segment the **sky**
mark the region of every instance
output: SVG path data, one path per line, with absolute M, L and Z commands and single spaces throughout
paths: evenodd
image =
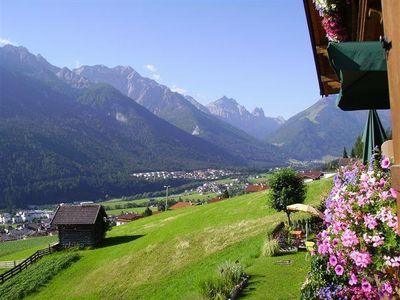
M 118 65 L 130 65 L 143 76 L 152 78 L 178 92 L 190 95 L 205 105 L 223 96 L 234 98 L 251 111 L 255 106 L 263 108 L 267 116 L 281 116 L 288 118 L 310 106 L 320 98 L 316 73 L 302 0 L 167 0 L 115 0 L 111 1 L 99 0 L 26 0 L 12 1 L 0 0 L 0 46 L 9 43 L 25 47 L 34 54 L 42 54 L 51 64 L 73 68 L 83 65 L 102 64 L 111 67 Z

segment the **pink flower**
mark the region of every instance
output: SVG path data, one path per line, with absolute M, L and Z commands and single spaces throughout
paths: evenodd
M 353 273 L 351 273 L 349 283 L 351 285 L 356 285 L 358 281 L 358 280 L 355 274 Z
M 332 255 L 331 254 L 329 261 L 330 265 L 334 267 L 335 266 L 337 265 L 337 260 L 336 256 Z
M 339 276 L 342 276 L 344 272 L 344 270 L 343 266 L 339 265 L 336 265 L 335 269 L 335 273 Z
M 390 161 L 389 158 L 385 157 L 381 162 L 381 167 L 384 169 L 388 169 L 390 165 Z
M 391 284 L 389 282 L 385 282 L 382 286 L 382 290 L 384 294 L 392 295 L 393 291 Z
M 329 252 L 330 246 L 329 248 L 329 243 L 325 240 L 319 245 L 318 246 L 318 253 L 323 254 L 325 254 Z
M 373 243 L 373 247 L 377 247 L 383 245 L 384 243 L 384 237 L 382 237 L 378 235 L 374 235 L 371 239 Z
M 370 214 L 368 214 L 364 216 L 364 220 L 365 224 L 368 229 L 373 229 L 377 226 L 377 222 L 375 218 Z
M 361 285 L 362 289 L 365 293 L 370 293 L 372 291 L 372 287 L 370 283 L 364 278 L 363 277 Z
M 390 188 L 390 192 L 392 197 L 396 199 L 397 199 L 397 192 L 394 188 Z
M 343 234 L 341 238 L 342 242 L 342 244 L 346 247 L 350 247 L 354 245 L 357 245 L 359 242 L 357 238 L 357 236 L 355 232 L 349 229 L 346 229 Z
M 365 268 L 371 263 L 371 257 L 369 253 L 368 252 L 364 252 L 354 251 L 350 254 L 350 256 L 353 260 L 357 266 Z

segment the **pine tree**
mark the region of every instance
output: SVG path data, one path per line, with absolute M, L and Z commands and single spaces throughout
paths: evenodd
M 347 147 L 344 147 L 343 154 L 343 158 L 348 158 L 348 154 L 346 148 Z
M 362 137 L 360 134 L 356 139 L 355 143 L 353 147 L 355 152 L 355 157 L 358 158 L 362 158 L 363 152 L 363 146 Z
M 351 155 L 350 156 L 351 158 L 355 158 L 356 156 L 355 150 L 353 146 L 351 150 Z

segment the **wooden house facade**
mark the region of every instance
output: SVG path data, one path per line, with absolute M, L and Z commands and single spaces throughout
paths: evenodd
M 392 119 L 392 140 L 388 141 L 387 147 L 392 149 L 385 154 L 393 159 L 394 163 L 391 167 L 392 179 L 392 187 L 400 192 L 400 17 L 400 0 L 353 0 L 347 2 L 350 8 L 344 18 L 344 24 L 348 32 L 346 41 L 354 41 L 358 42 L 373 41 L 380 41 L 383 49 L 387 67 L 388 91 L 390 99 L 390 107 Z M 309 29 L 310 37 L 321 95 L 328 95 L 340 93 L 342 86 L 340 80 L 329 62 L 328 55 L 328 43 L 327 34 L 322 25 L 322 18 L 316 9 L 314 0 L 303 0 L 307 22 Z M 400 193 L 397 194 L 397 209 L 399 232 L 400 235 Z
M 60 205 L 58 208 L 52 221 L 52 225 L 57 227 L 59 238 L 59 243 L 61 247 L 65 248 L 73 246 L 80 246 L 84 247 L 89 246 L 94 246 L 100 242 L 104 237 L 105 233 L 107 230 L 107 216 L 103 206 L 91 204 L 89 205 Z

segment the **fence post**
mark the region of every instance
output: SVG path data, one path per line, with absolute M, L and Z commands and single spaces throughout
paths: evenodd
M 14 268 L 16 265 L 16 261 L 14 259 Z

